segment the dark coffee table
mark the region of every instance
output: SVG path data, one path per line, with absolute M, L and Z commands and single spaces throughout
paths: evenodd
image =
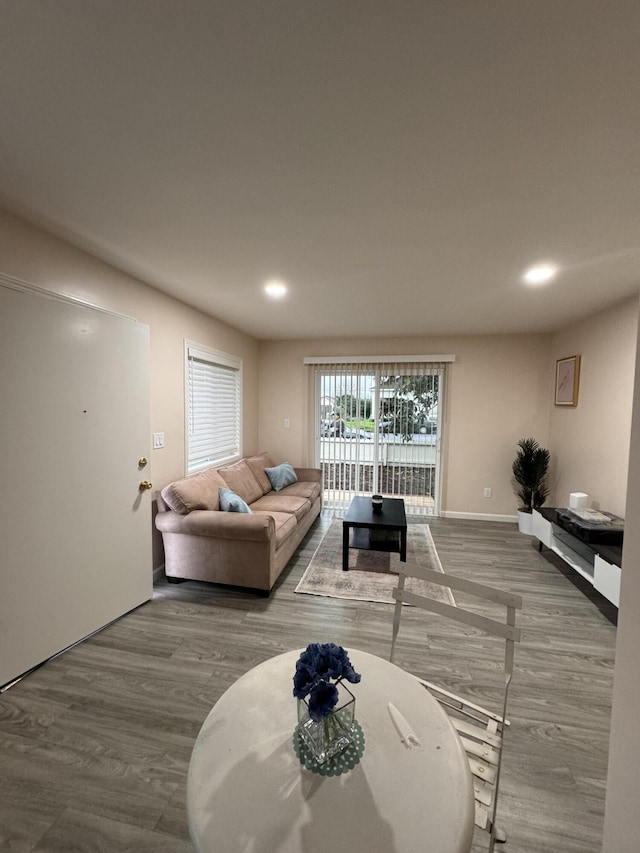
M 352 501 L 343 520 L 343 571 L 348 571 L 349 549 L 369 550 L 399 553 L 401 562 L 406 562 L 407 527 L 404 500 L 400 498 L 383 498 L 382 509 L 374 512 L 370 496 L 357 496 Z

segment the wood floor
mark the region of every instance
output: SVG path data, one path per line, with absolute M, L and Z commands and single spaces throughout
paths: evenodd
M 392 611 L 389 606 L 297 595 L 293 591 L 331 518 L 324 513 L 306 538 L 269 598 L 194 582 L 156 585 L 154 599 L 72 650 L 45 665 L 0 696 L 0 851 L 182 853 L 190 850 L 185 811 L 186 772 L 194 740 L 212 705 L 237 677 L 269 656 L 316 641 L 332 641 L 388 657 Z M 444 569 L 513 590 L 524 597 L 523 640 L 517 651 L 510 706 L 512 726 L 505 750 L 499 822 L 509 839 L 498 848 L 507 853 L 599 853 L 601 847 L 615 640 L 615 610 L 550 554 L 539 554 L 531 539 L 518 533 L 515 525 L 434 519 L 429 522 Z M 481 697 L 498 671 L 488 646 L 476 637 L 460 637 L 450 625 L 430 624 L 428 640 L 424 635 L 426 614 L 406 608 L 396 662 Z M 487 835 L 476 831 L 473 853 L 487 850 Z

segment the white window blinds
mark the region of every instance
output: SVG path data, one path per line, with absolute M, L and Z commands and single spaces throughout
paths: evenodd
M 446 366 L 454 356 L 443 356 L 437 361 L 410 361 L 405 358 L 368 358 L 362 362 L 311 358 L 306 362 L 314 365 L 316 376 L 316 459 L 323 470 L 325 506 L 340 511 L 348 506 L 353 496 L 378 493 L 391 497 L 404 498 L 406 513 L 414 515 L 439 515 L 440 441 L 443 424 L 441 414 Z
M 234 459 L 241 455 L 241 393 L 242 361 L 236 357 L 214 351 L 200 345 L 186 342 L 186 394 L 187 474 Z

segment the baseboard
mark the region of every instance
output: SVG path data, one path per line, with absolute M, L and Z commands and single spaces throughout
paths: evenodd
M 481 521 L 517 523 L 517 515 L 504 515 L 476 513 L 444 511 L 439 514 L 445 518 Z
M 159 582 L 164 579 L 165 575 L 165 568 L 163 563 L 161 566 L 154 568 L 153 573 L 153 584 Z

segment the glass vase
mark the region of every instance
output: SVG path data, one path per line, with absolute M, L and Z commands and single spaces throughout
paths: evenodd
M 298 730 L 305 744 L 319 765 L 324 763 L 347 748 L 354 742 L 355 697 L 343 683 L 337 683 L 338 701 L 333 711 L 318 722 L 310 718 L 307 699 L 298 700 Z

